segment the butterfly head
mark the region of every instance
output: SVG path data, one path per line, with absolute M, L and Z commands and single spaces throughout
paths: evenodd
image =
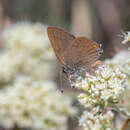
M 80 69 L 75 67 L 72 68 L 64 67 L 63 66 L 62 71 L 66 76 L 70 83 L 71 88 L 72 88 L 76 87 L 72 84 L 75 82 L 79 75 Z

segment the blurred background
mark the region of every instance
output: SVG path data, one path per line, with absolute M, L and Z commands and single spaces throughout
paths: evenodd
M 119 51 L 127 49 L 129 45 L 122 45 L 121 43 L 123 39 L 120 35 L 122 31 L 125 32 L 129 30 L 130 26 L 130 1 L 128 0 L 56 0 L 0 0 L 0 44 L 1 48 L 0 59 L 0 89 L 1 87 L 0 97 L 4 99 L 1 100 L 0 111 L 0 130 L 5 130 L 9 129 L 16 130 L 22 129 L 47 130 L 79 130 L 78 122 L 79 116 L 82 110 L 76 98 L 78 92 L 71 89 L 65 85 L 65 94 L 61 95 L 58 91 L 58 96 L 55 103 L 53 100 L 56 96 L 55 94 L 60 83 L 59 79 L 59 66 L 57 62 L 47 36 L 46 31 L 46 26 L 57 26 L 62 28 L 72 33 L 76 36 L 85 36 L 97 42 L 102 44 L 104 52 L 101 58 L 102 60 L 113 57 Z M 29 94 L 33 97 L 32 91 L 36 91 L 29 88 L 23 88 L 30 86 L 35 89 L 38 85 L 42 87 L 45 86 L 50 86 L 49 90 L 41 90 L 41 88 L 36 88 L 41 91 L 34 93 L 34 99 L 28 99 L 27 95 Z M 40 98 L 43 99 L 43 96 L 37 98 L 37 94 L 43 91 L 45 93 L 49 93 L 45 101 L 40 104 L 36 105 L 38 104 Z M 49 104 L 43 113 L 42 109 L 44 109 L 44 105 L 39 108 L 39 105 L 46 103 L 47 102 Z M 32 115 L 34 107 L 35 108 L 35 112 L 39 115 Z M 57 111 L 60 111 L 62 114 L 57 117 Z M 23 106 L 23 102 L 21 99 L 21 94 L 25 101 Z M 54 110 L 60 107 L 64 109 L 53 111 Z M 44 113 L 47 113 L 45 119 L 41 119 L 44 117 Z M 30 106 L 26 106 L 27 101 L 29 102 Z M 50 85 L 48 82 L 54 82 Z M 29 93 L 26 93 L 26 90 L 29 90 Z M 21 105 L 23 107 L 21 111 L 18 110 L 21 109 Z M 52 86 L 56 86 L 54 90 Z M 32 102 L 35 98 L 36 102 Z M 24 93 L 19 93 L 20 90 Z M 10 92 L 14 94 L 13 97 Z M 43 117 L 39 117 L 40 114 Z M 52 117 L 56 117 L 53 120 Z M 29 109 L 24 109 L 27 107 Z M 40 111 L 42 113 L 37 113 Z M 10 114 L 14 112 L 15 114 Z M 44 82 L 45 84 L 40 83 Z M 32 113 L 29 112 L 32 110 Z M 52 97 L 49 95 L 53 95 Z M 16 110 L 16 114 L 14 111 Z M 13 104 L 11 103 L 16 102 Z
M 38 2 L 35 0 L 27 0 L 29 1 L 23 0 L 1 0 L 0 5 L 0 14 L 1 28 L 3 27 L 2 23 L 6 20 L 6 22 L 24 21 L 41 22 L 47 25 L 51 25 L 61 27 L 73 33 L 77 36 L 86 36 L 91 38 L 99 43 L 103 43 L 104 52 L 105 52 L 103 56 L 106 57 L 110 57 L 114 55 L 115 51 L 119 51 L 118 50 L 123 48 L 125 46 L 121 46 L 120 41 L 121 43 L 121 39 L 118 35 L 122 32 L 120 31 L 125 31 L 129 29 L 130 24 L 129 11 L 130 9 L 129 4 L 130 4 L 129 0 L 111 0 L 107 1 L 101 0 L 55 0 L 39 0 Z

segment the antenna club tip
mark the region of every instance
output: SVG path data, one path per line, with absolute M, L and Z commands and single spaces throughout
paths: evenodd
M 62 93 L 65 91 L 61 90 L 61 94 Z

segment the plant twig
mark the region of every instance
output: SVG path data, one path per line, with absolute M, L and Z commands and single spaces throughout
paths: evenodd
M 121 130 L 125 130 L 128 125 L 128 124 L 130 120 L 130 118 L 126 120 L 123 125 L 121 129 Z

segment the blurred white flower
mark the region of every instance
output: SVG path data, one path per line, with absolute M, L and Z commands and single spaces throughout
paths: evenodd
M 11 26 L 5 29 L 5 30 L 2 35 L 4 40 L 5 46 L 7 48 L 10 50 L 12 49 L 13 52 L 16 51 L 16 53 L 19 53 L 19 51 L 29 51 L 27 52 L 35 56 L 39 55 L 43 56 L 41 55 L 46 55 L 46 56 L 43 58 L 45 58 L 50 59 L 48 58 L 53 58 L 53 51 L 48 54 L 50 55 L 47 55 L 47 51 L 48 52 L 50 48 L 50 44 L 48 38 L 46 30 L 46 26 L 43 25 L 39 23 L 33 24 L 34 23 L 23 22 L 19 22 L 15 24 L 12 24 L 12 26 Z
M 130 41 L 130 31 L 129 31 L 126 33 L 122 32 L 124 40 L 121 42 L 124 44 Z
M 123 36 L 121 36 L 125 39 L 122 41 L 122 44 L 127 44 L 125 43 L 130 42 L 130 31 L 129 31 L 126 33 L 122 32 Z M 130 45 L 128 48 L 129 52 L 130 50 Z
M 124 51 L 117 53 L 112 59 L 108 59 L 104 62 L 114 69 L 118 67 L 119 68 L 121 72 L 125 73 L 125 74 L 130 76 L 130 52 L 128 51 Z
M 37 80 L 41 80 L 52 79 L 54 78 L 56 74 L 55 57 L 48 38 L 46 31 L 46 26 L 40 24 L 36 24 L 28 23 L 20 22 L 22 23 L 18 23 L 14 24 L 8 28 L 4 31 L 2 36 L 5 44 L 5 48 L 3 52 L 0 54 L 0 58 L 4 59 L 2 62 L 0 59 L 0 65 L 6 67 L 6 73 L 1 69 L 4 69 L 0 67 L 0 81 L 6 82 L 6 80 L 13 79 L 16 75 L 23 74 L 28 75 L 32 77 Z M 7 79 L 5 79 L 6 75 L 7 73 Z M 14 74 L 15 72 L 15 76 Z
M 87 112 L 89 111 L 84 111 L 83 115 L 82 116 L 79 121 L 81 127 L 82 125 L 83 129 L 84 130 L 116 130 L 112 127 L 112 123 L 114 116 L 114 114 L 110 111 L 105 112 L 107 113 L 95 113 L 95 111 L 91 110 L 93 111 Z
M 126 90 L 125 82 L 125 78 L 126 78 L 125 74 L 121 73 L 119 69 L 118 68 L 114 70 L 109 67 L 110 66 L 104 65 L 99 68 L 99 69 L 95 71 L 95 75 L 92 75 L 88 73 L 87 72 L 85 78 L 79 78 L 75 84 L 75 87 L 84 91 L 86 93 L 81 93 L 78 97 L 81 104 L 82 104 L 86 107 L 92 108 L 96 106 L 100 106 L 103 108 L 117 104 L 121 99 L 122 95 L 123 95 L 125 90 Z
M 130 117 L 130 102 L 129 104 L 130 98 L 130 89 L 129 89 L 125 91 L 124 95 L 120 101 L 119 104 L 118 108 L 119 107 L 120 107 L 122 112 L 125 112 L 123 113 L 127 116 L 125 117 Z
M 8 54 L 9 53 L 2 53 L 4 54 L 0 54 L 0 84 L 2 85 L 6 83 L 9 83 L 12 79 L 13 81 L 13 79 L 16 74 L 17 73 L 15 68 L 14 67 L 14 61 L 13 63 Z
M 2 90 L 0 92 L 0 126 L 2 126 L 6 128 L 13 128 L 15 123 L 18 127 L 23 128 L 31 128 L 39 130 L 66 130 L 67 124 L 67 120 L 68 116 L 72 116 L 72 115 L 76 114 L 76 109 L 70 105 L 72 103 L 71 99 L 62 95 L 56 91 L 56 86 L 53 82 L 49 81 L 34 81 L 33 79 L 20 76 L 22 77 L 18 77 L 15 81 L 14 84 L 8 86 Z

